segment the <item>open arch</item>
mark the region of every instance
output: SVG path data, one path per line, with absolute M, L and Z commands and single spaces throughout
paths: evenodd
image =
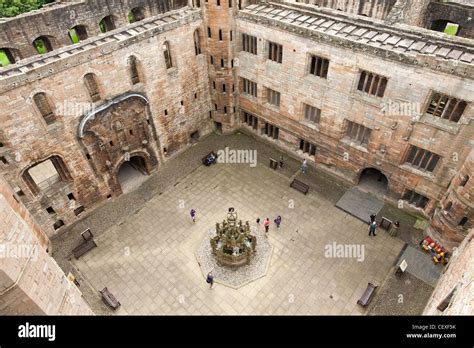
M 141 185 L 147 178 L 150 173 L 150 169 L 149 156 L 141 152 L 136 152 L 129 155 L 125 156 L 123 160 L 117 166 L 115 173 L 117 183 L 123 193 L 127 193 L 135 189 Z
M 53 46 L 52 42 L 54 38 L 46 36 L 40 36 L 33 41 L 33 45 L 35 48 L 38 54 L 42 54 L 53 51 Z
M 17 62 L 17 61 L 21 59 L 21 57 L 19 54 L 18 50 L 4 47 L 5 48 L 0 48 L 0 67 L 5 67 L 9 65 L 9 64 L 13 64 Z
M 386 176 L 379 170 L 375 168 L 366 168 L 362 170 L 359 177 L 359 181 L 358 185 L 362 188 L 371 192 L 375 194 L 383 195 L 388 192 L 388 180 Z
M 86 26 L 82 25 L 76 25 L 70 29 L 68 34 L 69 34 L 70 39 L 73 44 L 77 43 L 88 38 L 88 35 Z
M 142 7 L 134 7 L 136 8 L 132 8 L 128 15 L 128 19 L 129 23 L 132 23 L 140 21 L 144 19 L 145 19 L 145 9 Z
M 450 21 L 445 19 L 439 19 L 431 22 L 431 30 L 442 32 L 446 33 L 446 34 L 455 36 L 458 35 L 461 30 L 461 28 L 459 24 Z
M 49 187 L 54 186 L 58 183 L 63 182 L 69 182 L 73 180 L 68 169 L 63 159 L 59 155 L 54 155 L 46 159 L 32 165 L 23 171 L 22 176 L 23 181 L 34 195 L 38 195 L 42 192 L 47 191 Z
M 99 23 L 99 27 L 101 32 L 103 33 L 116 29 L 114 16 L 110 15 L 103 17 L 102 19 Z

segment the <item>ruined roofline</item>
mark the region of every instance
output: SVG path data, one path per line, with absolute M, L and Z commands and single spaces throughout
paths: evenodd
M 263 1 L 256 4 L 248 6 L 241 11 L 258 6 L 264 5 L 298 11 L 310 16 L 315 16 L 326 17 L 330 19 L 372 29 L 389 32 L 393 34 L 401 35 L 418 40 L 420 36 L 426 37 L 427 40 L 433 40 L 445 43 L 447 46 L 460 47 L 464 47 L 468 49 L 471 54 L 474 54 L 474 40 L 465 37 L 457 36 L 448 36 L 445 34 L 421 27 L 404 24 L 388 24 L 386 20 L 382 20 L 370 17 L 362 16 L 346 12 L 336 10 L 331 8 L 321 7 L 312 4 L 296 3 L 289 3 L 284 0 L 272 0 L 268 1 Z
M 18 20 L 23 20 L 25 19 L 33 21 L 36 19 L 34 18 L 28 18 L 31 17 L 42 16 L 46 13 L 52 11 L 60 10 L 64 10 L 65 8 L 79 5 L 87 3 L 83 0 L 77 1 L 67 1 L 69 2 L 56 1 L 52 3 L 45 4 L 39 9 L 34 10 L 19 14 L 13 17 L 0 17 L 0 24 L 11 24 L 8 22 L 12 22 Z
M 240 20 L 267 26 L 305 37 L 356 52 L 360 52 L 379 56 L 383 59 L 394 60 L 402 64 L 415 65 L 432 69 L 438 72 L 470 78 L 474 75 L 474 41 L 463 38 L 458 38 L 452 42 L 445 40 L 439 40 L 433 35 L 427 38 L 424 34 L 414 32 L 410 26 L 410 34 L 402 30 L 390 28 L 379 21 L 363 21 L 365 22 L 351 20 L 350 16 L 339 14 L 335 15 L 333 11 L 322 11 L 313 7 L 312 10 L 302 10 L 293 6 L 273 2 L 251 5 L 239 12 L 238 16 Z M 404 33 L 403 37 L 400 32 Z
M 44 78 L 61 71 L 67 70 L 74 66 L 83 64 L 87 62 L 109 53 L 125 45 L 127 41 L 137 40 L 136 41 L 144 40 L 161 33 L 175 28 L 183 22 L 189 23 L 201 18 L 200 9 L 184 7 L 179 9 L 166 12 L 120 28 L 110 31 L 99 36 L 92 37 L 73 45 L 60 48 L 44 54 L 30 57 L 0 69 L 0 93 L 16 88 L 26 83 L 30 83 L 34 80 Z M 83 59 L 78 59 L 72 66 L 67 62 L 68 58 L 78 56 L 83 55 Z M 59 62 L 63 63 L 57 69 L 50 66 Z M 100 48 L 100 52 L 88 54 L 90 51 Z

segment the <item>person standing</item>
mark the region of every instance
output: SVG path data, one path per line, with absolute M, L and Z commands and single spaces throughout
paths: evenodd
M 279 163 L 279 168 L 282 168 L 284 166 L 283 157 L 284 156 L 280 156 Z
M 280 228 L 281 221 L 282 219 L 280 215 L 278 215 L 276 219 L 274 221 L 278 229 L 279 228 Z
M 301 166 L 301 170 L 303 174 L 307 174 L 306 173 L 308 165 L 307 164 L 307 159 L 305 159 L 302 164 Z
M 270 224 L 270 221 L 268 217 L 264 220 L 264 222 L 265 232 L 268 233 Z
M 369 235 L 370 237 L 372 233 L 374 237 L 375 236 L 377 235 L 375 233 L 376 229 L 376 221 L 374 221 L 370 223 L 369 228 Z
M 370 216 L 370 223 L 373 223 L 376 219 L 376 214 L 374 213 L 373 212 Z
M 195 224 L 196 221 L 196 211 L 193 209 L 191 209 L 190 214 L 192 219 Z
M 214 287 L 213 286 L 214 281 L 214 277 L 212 273 L 212 271 L 208 273 L 206 280 L 207 283 L 210 284 L 210 288 Z
M 256 221 L 256 226 L 258 231 L 260 231 L 260 218 L 257 218 Z

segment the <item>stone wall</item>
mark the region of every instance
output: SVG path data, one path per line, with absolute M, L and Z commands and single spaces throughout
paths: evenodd
M 301 138 L 317 146 L 316 155 L 310 157 L 317 167 L 325 168 L 355 183 L 363 169 L 372 167 L 379 170 L 388 178 L 392 199 L 397 200 L 408 190 L 412 190 L 430 199 L 424 210 L 407 204 L 403 206 L 430 216 L 447 189 L 453 177 L 461 168 L 471 149 L 470 140 L 474 130 L 471 120 L 474 110 L 471 103 L 458 123 L 449 122 L 424 114 L 432 89 L 468 101 L 472 100 L 473 91 L 472 79 L 434 72 L 429 65 L 425 67 L 391 58 L 379 48 L 377 54 L 367 54 L 369 47 L 359 50 L 344 45 L 314 29 L 314 36 L 310 30 L 293 29 L 287 20 L 280 24 L 278 20 L 265 18 L 266 10 L 262 10 L 262 15 L 249 15 L 256 7 L 249 7 L 240 13 L 237 22 L 238 34 L 247 33 L 258 37 L 258 56 L 240 51 L 239 58 L 238 76 L 258 83 L 258 98 L 240 95 L 241 111 L 246 111 L 260 118 L 258 133 L 262 132 L 260 128 L 267 122 L 280 128 L 280 140 L 271 140 L 304 158 L 303 152 L 299 148 Z M 440 155 L 442 159 L 433 173 L 422 172 L 403 163 L 410 145 L 414 145 Z M 356 89 L 360 70 L 366 70 L 389 78 L 383 98 L 365 95 Z M 372 130 L 367 148 L 359 146 L 344 138 L 348 119 Z M 328 78 L 321 78 L 308 73 L 310 54 L 329 59 Z M 283 45 L 283 63 L 279 64 L 267 59 L 267 41 L 273 41 Z M 321 119 L 317 125 L 304 121 L 304 103 L 321 109 Z M 266 100 L 266 87 L 281 92 L 281 104 L 279 108 L 269 105 Z M 321 12 L 308 10 L 301 13 L 327 19 L 335 28 L 334 17 L 325 16 Z M 412 110 L 399 112 L 396 106 L 413 106 Z M 351 19 L 345 22 L 341 19 L 341 25 L 350 25 Z M 447 60 L 436 64 L 450 64 Z M 291 12 L 292 8 L 280 7 Z M 442 75 L 443 85 L 438 84 Z
M 0 176 L 0 219 L 2 223 L 0 227 L 0 315 L 41 315 L 45 314 L 52 315 L 64 314 L 71 315 L 88 315 L 93 314 L 89 306 L 82 297 L 81 292 L 71 281 L 67 279 L 62 270 L 48 253 L 49 241 L 45 233 L 43 233 L 14 193 Z
M 62 222 L 66 226 L 78 219 L 77 213 L 85 209 L 85 214 L 104 199 L 121 193 L 115 176 L 120 164 L 132 156 L 135 150 L 152 159 L 147 171 L 149 173 L 192 143 L 197 137 L 206 135 L 212 130 L 209 116 L 210 96 L 206 56 L 195 54 L 193 33 L 197 29 L 203 31 L 200 11 L 187 8 L 165 13 L 113 31 L 95 39 L 66 48 L 30 58 L 0 70 L 0 101 L 5 107 L 0 108 L 0 123 L 2 127 L 0 134 L 0 153 L 6 161 L 0 163 L 0 171 L 4 173 L 11 186 L 21 190 L 21 199 L 48 235 L 60 232 Z M 60 181 L 39 192 L 31 189 L 27 174 L 32 166 L 53 157 L 63 163 L 65 173 Z M 95 138 L 96 144 L 91 144 L 77 135 L 82 121 L 90 114 L 97 114 L 99 118 L 112 113 L 115 120 L 122 119 L 126 134 L 118 138 L 117 128 L 103 128 L 100 137 Z M 48 124 L 32 98 L 38 93 L 45 93 L 54 115 L 54 122 Z M 143 102 L 143 108 L 129 107 L 123 99 L 129 94 L 136 94 Z M 85 83 L 85 74 L 93 74 L 98 95 L 92 96 Z M 166 68 L 164 48 L 166 42 L 171 55 L 172 67 Z M 130 59 L 136 57 L 136 73 L 131 72 Z M 91 151 L 91 146 L 100 150 Z
M 470 232 L 455 252 L 455 256 L 452 257 L 441 277 L 440 277 L 427 305 L 423 314 L 428 315 L 474 315 L 474 285 L 473 281 L 474 273 L 474 229 Z M 447 308 L 442 311 L 436 308 L 446 299 Z
M 437 2 L 431 2 L 428 8 L 424 26 L 427 28 L 432 28 L 434 22 L 439 20 L 446 21 L 459 25 L 460 29 L 457 34 L 459 36 L 474 39 L 474 7 L 472 3 L 468 6 L 461 4 Z

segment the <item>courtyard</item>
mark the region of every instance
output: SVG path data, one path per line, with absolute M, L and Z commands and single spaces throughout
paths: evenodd
M 183 314 L 191 315 L 226 314 L 286 315 L 291 314 L 364 315 L 369 311 L 356 304 L 370 282 L 381 287 L 390 275 L 405 244 L 404 239 L 392 237 L 385 231 L 379 229 L 376 237 L 369 237 L 366 223 L 335 207 L 335 203 L 348 187 L 312 167 L 306 176 L 313 184 L 307 196 L 289 187 L 292 178 L 298 174 L 299 161 L 278 152 L 272 147 L 244 134 L 227 136 L 212 135 L 168 162 L 138 188 L 104 204 L 78 223 L 53 240 L 55 251 L 53 255 L 65 272 L 75 274 L 81 284 L 80 289 L 97 314 L 155 314 L 160 315 Z M 266 275 L 237 289 L 216 282 L 210 290 L 196 258 L 196 252 L 209 230 L 224 219 L 229 207 L 234 207 L 241 219 L 255 226 L 255 219 L 269 217 L 271 221 L 278 215 L 283 216 L 280 230 L 273 223 L 267 236 L 273 250 Z M 211 150 L 217 150 L 227 146 L 234 149 L 256 149 L 258 154 L 258 165 L 221 163 L 208 167 L 200 165 L 201 158 Z M 92 228 L 98 247 L 76 260 L 70 257 L 70 251 L 84 228 Z M 108 288 L 121 303 L 121 307 L 114 313 L 102 303 L 97 290 Z M 363 255 L 328 255 L 325 249 L 339 245 L 351 245 L 363 248 Z M 285 167 L 276 171 L 268 167 L 268 157 L 284 155 Z M 190 208 L 197 210 L 197 220 L 194 224 L 189 215 Z M 413 219 L 408 214 L 397 212 L 405 216 L 399 219 Z M 383 208 L 382 213 L 386 214 L 391 208 Z M 397 296 L 388 292 L 387 297 Z

